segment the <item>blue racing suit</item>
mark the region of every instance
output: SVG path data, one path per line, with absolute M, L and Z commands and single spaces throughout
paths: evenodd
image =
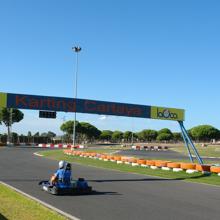
M 55 174 L 54 174 L 58 181 L 57 184 L 61 186 L 64 185 L 69 185 L 71 180 L 71 171 L 69 170 L 62 169 L 58 169 Z

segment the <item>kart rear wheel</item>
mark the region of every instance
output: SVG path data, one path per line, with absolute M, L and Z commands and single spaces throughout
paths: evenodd
M 57 187 L 53 186 L 54 187 L 49 188 L 50 193 L 54 195 L 57 195 L 58 194 L 58 190 Z

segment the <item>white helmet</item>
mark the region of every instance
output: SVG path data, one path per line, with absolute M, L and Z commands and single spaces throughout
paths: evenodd
M 60 169 L 64 167 L 65 163 L 66 162 L 62 160 L 60 161 L 59 162 L 59 167 Z

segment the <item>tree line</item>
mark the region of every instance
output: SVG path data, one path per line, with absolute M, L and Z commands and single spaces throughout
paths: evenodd
M 56 136 L 56 134 L 55 133 L 50 131 L 41 133 L 37 132 L 34 134 L 30 133 L 32 132 L 30 131 L 29 130 L 27 134 L 22 134 L 20 135 L 15 132 L 12 132 L 11 135 L 11 142 L 14 143 L 25 143 L 29 144 L 33 143 L 37 144 L 42 143 L 53 143 Z M 8 140 L 8 134 L 0 134 L 0 143 L 6 143 Z
M 124 143 L 145 142 L 178 142 L 183 141 L 182 136 L 180 132 L 172 132 L 170 129 L 166 128 L 159 130 L 145 129 L 139 132 L 126 131 L 124 132 L 118 130 L 114 131 L 108 130 L 100 130 L 92 124 L 85 122 L 80 122 L 76 121 L 76 139 L 78 143 L 92 143 L 97 141 L 106 142 Z M 220 130 L 210 125 L 202 125 L 191 128 L 188 132 L 192 139 L 197 142 L 208 142 L 213 139 L 217 140 L 220 139 Z M 11 135 L 13 143 L 50 143 L 54 142 L 57 135 L 51 131 L 46 132 L 42 133 L 36 132 L 33 136 L 29 130 L 28 135 L 19 135 L 13 131 Z M 12 109 L 2 108 L 0 111 L 0 124 L 5 124 L 8 130 L 8 134 L 0 134 L 0 143 L 6 143 L 8 140 L 10 130 L 10 126 L 14 123 L 22 120 L 24 115 L 20 110 L 16 109 Z M 73 131 L 73 127 L 74 121 L 69 120 L 64 123 L 60 126 L 60 130 L 64 133 L 60 138 L 56 138 L 58 142 L 72 143 Z
M 181 132 L 172 132 L 169 128 L 164 128 L 158 131 L 150 129 L 145 129 L 139 132 L 126 131 L 124 132 L 118 130 L 114 131 L 108 130 L 100 130 L 93 125 L 89 123 L 84 122 L 80 122 L 76 121 L 76 136 L 79 143 L 86 142 L 102 141 L 105 142 L 127 143 L 142 142 L 178 142 L 183 141 L 182 137 Z M 213 139 L 217 140 L 220 139 L 220 130 L 210 125 L 202 125 L 191 128 L 188 132 L 191 138 L 195 141 L 200 142 L 200 141 L 204 142 L 208 142 Z M 60 129 L 66 134 L 67 139 L 71 140 L 72 135 L 73 131 L 73 125 L 74 121 L 67 121 L 61 125 Z

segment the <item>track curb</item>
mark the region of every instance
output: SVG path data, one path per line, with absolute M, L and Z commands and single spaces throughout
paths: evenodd
M 41 157 L 43 157 L 43 155 L 37 152 L 34 152 L 36 153 L 32 153 L 35 155 Z

